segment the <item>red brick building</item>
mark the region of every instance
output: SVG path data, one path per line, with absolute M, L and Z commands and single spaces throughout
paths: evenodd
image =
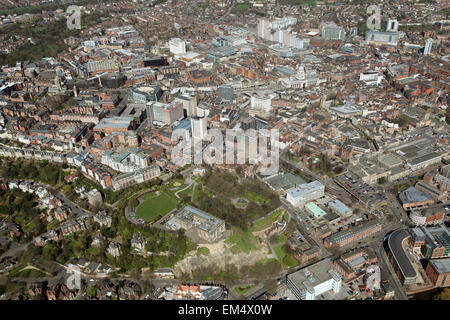
M 429 260 L 426 270 L 426 273 L 428 277 L 433 283 L 436 287 L 445 287 L 450 286 L 450 258 L 445 259 L 439 259 Z
M 204 70 L 192 70 L 188 75 L 190 80 L 197 84 L 205 83 L 211 81 L 211 74 L 208 72 Z

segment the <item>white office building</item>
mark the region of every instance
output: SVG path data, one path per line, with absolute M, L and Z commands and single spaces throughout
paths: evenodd
M 304 49 L 308 47 L 309 43 L 309 39 L 301 39 L 296 36 L 297 35 L 291 34 L 290 39 L 289 38 L 290 43 L 289 46 L 295 49 Z
M 425 44 L 424 51 L 424 55 L 426 55 L 430 54 L 433 42 L 434 41 L 430 38 L 428 39 L 427 39 Z
M 268 113 L 270 112 L 272 108 L 271 103 L 273 96 L 271 95 L 264 95 L 256 94 L 256 93 L 252 95 L 251 100 L 250 108 L 255 111 L 263 112 Z
M 344 40 L 346 34 L 344 28 L 341 27 L 332 22 L 330 23 L 323 23 L 321 27 L 321 36 L 326 40 Z
M 197 99 L 196 95 L 193 91 L 192 93 L 184 93 L 177 97 L 175 100 L 176 103 L 180 102 L 183 104 L 183 108 L 186 117 L 196 116 L 197 103 Z
M 398 43 L 399 37 L 399 32 L 393 32 L 395 31 L 388 32 L 376 31 L 370 30 L 366 32 L 365 39 L 369 44 L 382 45 L 395 45 L 395 47 Z
M 257 32 L 258 37 L 265 39 L 270 40 L 271 36 L 270 23 L 269 19 L 265 17 L 258 19 Z
M 381 84 L 381 83 L 383 79 L 383 74 L 382 76 L 379 72 L 373 71 L 365 71 L 367 72 L 360 73 L 360 81 L 362 81 L 369 85 L 372 84 L 377 84 L 377 85 Z
M 272 37 L 272 41 L 280 43 L 284 43 L 283 42 L 284 31 L 279 29 L 277 30 L 276 30 Z
M 297 18 L 291 17 L 287 17 L 283 18 L 276 18 L 274 21 L 270 22 L 270 28 L 273 29 L 284 29 L 297 23 Z
M 299 207 L 303 206 L 307 202 L 313 201 L 324 196 L 325 186 L 318 181 L 314 181 L 309 183 L 300 185 L 296 187 L 292 188 L 288 190 L 286 196 L 286 200 L 290 203 L 295 207 Z
M 172 38 L 169 42 L 169 48 L 170 52 L 176 55 L 182 55 L 186 53 L 186 45 L 185 41 L 184 41 L 179 38 Z
M 328 259 L 324 259 L 324 260 L 293 273 L 287 276 L 287 286 L 299 300 L 316 300 L 316 297 L 329 292 L 331 294 L 336 294 L 341 291 L 342 279 L 332 264 Z
M 162 126 L 166 125 L 170 125 L 177 121 L 184 119 L 184 114 L 183 103 L 175 101 L 174 100 L 171 104 L 167 104 L 158 102 L 147 102 L 147 109 L 149 114 L 149 118 L 150 118 L 153 124 L 161 125 Z
M 150 163 L 149 151 L 145 149 L 139 148 L 130 148 L 124 150 L 121 152 L 117 152 L 114 150 L 106 150 L 101 156 L 101 163 L 117 171 L 126 173 L 129 172 L 133 172 L 139 169 L 147 167 Z

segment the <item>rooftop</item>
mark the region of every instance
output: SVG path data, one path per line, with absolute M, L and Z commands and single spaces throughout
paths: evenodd
M 304 184 L 305 182 L 300 176 L 296 176 L 290 173 L 281 173 L 283 174 L 278 174 L 274 176 L 269 177 L 265 182 L 271 186 L 274 190 L 281 190 L 279 189 L 287 190 L 299 184 Z
M 337 211 L 337 212 L 341 214 L 345 214 L 351 212 L 352 210 L 338 199 L 336 199 L 329 202 L 328 201 L 328 206 Z
M 293 283 L 300 289 L 312 289 L 322 283 L 332 278 L 332 273 L 334 277 L 339 278 L 339 276 L 335 270 L 334 266 L 332 264 L 327 258 L 314 264 L 288 275 L 287 278 Z
M 314 181 L 309 183 L 300 185 L 287 191 L 293 198 L 303 197 L 306 194 L 323 189 L 324 189 L 324 185 L 318 181 Z
M 410 203 L 420 202 L 425 201 L 431 199 L 431 198 L 432 197 L 425 193 L 420 191 L 414 187 L 412 187 L 412 186 L 407 189 L 399 194 L 400 199 L 403 204 Z
M 402 273 L 405 278 L 416 278 L 417 274 L 412 264 L 403 247 L 403 241 L 410 236 L 407 229 L 399 229 L 401 230 L 396 230 L 389 236 L 388 241 L 388 246 Z
M 308 202 L 304 207 L 313 213 L 315 217 L 320 217 L 327 214 L 327 213 L 318 206 L 313 202 Z
M 436 271 L 442 274 L 443 273 L 450 273 L 450 258 L 445 258 L 447 259 L 434 259 L 429 261 L 429 263 L 433 266 Z
M 105 118 L 100 121 L 94 128 L 94 130 L 97 129 L 102 130 L 106 128 L 122 128 L 127 129 L 130 125 L 133 120 L 134 120 L 133 117 L 113 117 L 109 118 Z

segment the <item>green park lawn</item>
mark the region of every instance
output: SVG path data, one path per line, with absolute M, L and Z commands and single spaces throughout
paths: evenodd
M 33 269 L 27 269 L 19 272 L 15 275 L 16 277 L 27 278 L 41 278 L 46 276 L 47 275 L 43 272 L 39 270 Z
M 184 180 L 182 179 L 172 179 L 169 184 L 169 188 L 177 188 L 182 186 L 184 182 Z
M 283 210 L 278 210 L 276 211 L 270 215 L 262 219 L 256 220 L 251 228 L 251 232 L 257 232 L 265 229 L 271 226 L 273 222 L 274 222 L 278 221 Z
M 143 195 L 140 197 L 139 198 L 140 201 L 144 201 L 150 198 L 152 198 L 156 196 L 156 192 L 149 192 L 151 193 L 147 193 Z
M 178 193 L 178 195 L 179 197 L 188 196 L 190 197 L 192 193 L 192 186 Z
M 198 201 L 199 193 L 199 188 L 201 188 L 201 186 L 197 185 L 193 187 L 195 188 L 194 192 L 194 196 L 193 201 Z
M 197 253 L 196 254 L 197 256 L 204 255 L 209 255 L 210 251 L 207 247 L 201 247 L 197 249 Z
M 293 267 L 297 265 L 298 265 L 298 261 L 293 257 L 291 255 L 287 255 L 284 250 L 282 245 L 280 245 L 276 247 L 275 246 L 274 250 L 277 257 L 280 262 L 284 265 L 288 267 Z
M 236 254 L 241 252 L 248 253 L 252 250 L 256 250 L 260 248 L 260 246 L 257 241 L 255 237 L 252 235 L 250 230 L 245 231 L 245 232 L 240 229 L 236 227 L 232 227 L 233 233 L 225 242 L 228 244 L 232 245 L 231 252 Z
M 137 211 L 137 215 L 141 218 L 148 222 L 152 222 L 158 218 L 159 216 L 163 216 L 171 211 L 178 205 L 179 201 L 176 197 L 165 192 L 163 192 L 159 195 L 148 199 L 138 206 Z
M 278 243 L 279 243 L 283 244 L 284 243 L 288 240 L 287 236 L 283 233 L 279 235 L 278 239 Z
M 237 3 L 232 10 L 235 13 L 243 13 L 250 9 L 253 6 L 249 3 Z
M 246 191 L 244 196 L 245 198 L 258 204 L 270 203 L 270 200 L 266 198 L 259 194 L 254 193 L 247 191 Z

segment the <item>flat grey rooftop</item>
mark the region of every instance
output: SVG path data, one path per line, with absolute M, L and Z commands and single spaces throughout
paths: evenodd
M 395 230 L 389 237 L 388 240 L 388 246 L 396 261 L 402 273 L 405 278 L 416 278 L 417 274 L 403 247 L 402 243 L 405 238 L 410 237 L 407 229 Z
M 440 273 L 450 273 L 450 258 L 445 258 L 447 259 L 434 259 L 429 261 L 429 263 L 431 263 L 435 270 L 436 270 Z

